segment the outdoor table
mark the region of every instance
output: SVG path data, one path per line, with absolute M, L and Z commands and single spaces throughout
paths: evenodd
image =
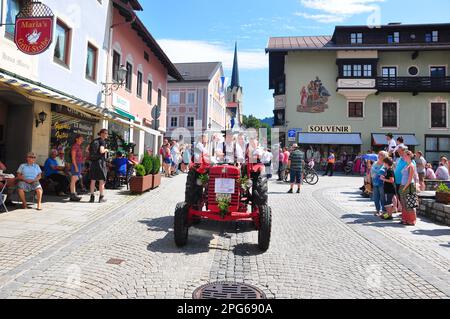
M 0 189 L 0 206 L 1 206 L 6 210 L 4 211 L 8 212 L 5 202 L 6 198 L 5 199 L 6 194 L 4 194 L 7 189 L 7 184 L 8 180 L 16 178 L 15 177 L 15 176 L 11 174 L 2 174 L 4 173 L 0 174 L 0 181 L 3 182 L 4 182 L 4 184 Z

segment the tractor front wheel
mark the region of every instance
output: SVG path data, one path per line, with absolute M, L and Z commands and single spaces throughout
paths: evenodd
M 258 246 L 260 250 L 264 252 L 268 250 L 270 243 L 271 234 L 272 218 L 272 212 L 271 208 L 267 205 L 263 205 L 259 207 L 259 215 L 260 227 L 258 235 Z
M 262 175 L 258 175 L 253 178 L 253 195 L 252 193 L 253 204 L 257 205 L 258 206 L 263 206 L 267 205 L 268 199 L 268 181 L 266 176 Z
M 202 196 L 203 188 L 197 184 L 197 180 L 199 176 L 199 174 L 194 170 L 196 169 L 191 169 L 188 174 L 187 178 L 185 194 L 185 201 L 188 205 L 192 206 L 199 205 L 202 199 Z
M 177 204 L 175 212 L 174 223 L 174 236 L 175 242 L 178 247 L 182 247 L 187 244 L 189 228 L 188 217 L 188 208 L 187 203 L 183 202 L 178 204 Z

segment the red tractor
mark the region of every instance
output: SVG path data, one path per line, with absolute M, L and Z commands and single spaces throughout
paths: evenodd
M 264 172 L 264 164 L 252 164 L 248 162 L 242 169 L 232 165 L 218 165 L 214 166 L 196 164 L 191 168 L 187 178 L 185 197 L 185 202 L 180 203 L 176 206 L 174 225 L 174 232 L 175 242 L 178 247 L 182 247 L 187 244 L 189 228 L 202 220 L 212 220 L 222 222 L 239 221 L 252 223 L 258 232 L 258 246 L 261 251 L 267 251 L 269 247 L 271 234 L 272 211 L 268 204 L 268 182 Z

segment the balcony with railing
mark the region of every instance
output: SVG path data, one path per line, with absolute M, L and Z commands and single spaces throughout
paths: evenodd
M 411 92 L 415 93 L 428 92 L 450 92 L 450 77 L 378 77 L 376 80 L 376 87 L 379 92 Z

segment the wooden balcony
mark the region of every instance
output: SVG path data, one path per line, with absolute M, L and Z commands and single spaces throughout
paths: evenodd
M 450 92 L 450 77 L 378 77 L 376 80 L 376 87 L 379 92 L 410 92 L 414 93 L 431 92 Z

